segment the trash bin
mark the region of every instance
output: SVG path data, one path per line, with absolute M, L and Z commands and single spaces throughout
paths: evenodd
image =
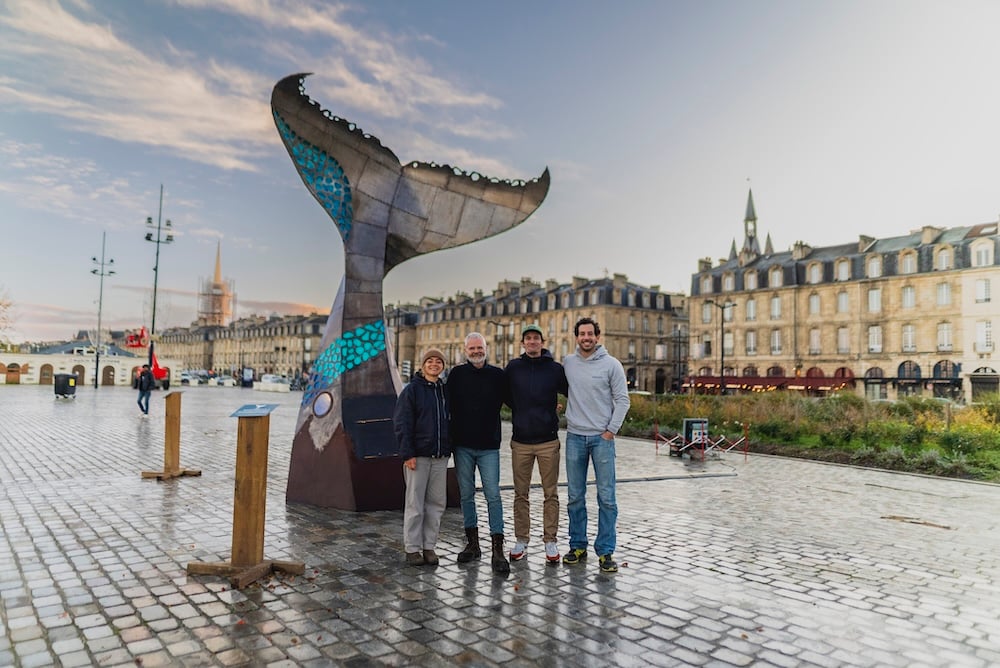
M 54 374 L 54 390 L 56 396 L 67 397 L 75 397 L 76 386 L 77 378 L 75 374 Z

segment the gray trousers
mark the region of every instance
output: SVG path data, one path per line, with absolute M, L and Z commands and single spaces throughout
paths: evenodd
M 416 457 L 416 470 L 411 470 L 404 465 L 403 470 L 405 485 L 405 501 L 403 525 L 403 538 L 406 553 L 419 552 L 426 549 L 434 549 L 438 538 L 441 520 L 447 502 L 447 474 L 448 458 Z

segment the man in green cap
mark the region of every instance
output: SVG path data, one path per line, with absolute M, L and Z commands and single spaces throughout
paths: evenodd
M 515 495 L 513 507 L 515 543 L 509 554 L 511 561 L 519 561 L 525 557 L 530 535 L 530 512 L 529 491 L 534 467 L 536 460 L 543 490 L 543 537 L 547 564 L 558 564 L 560 559 L 557 540 L 559 505 L 557 489 L 559 474 L 560 444 L 559 440 L 558 395 L 568 395 L 568 386 L 563 368 L 544 347 L 543 331 L 536 323 L 523 327 L 521 338 L 524 354 L 510 361 L 506 368 L 509 392 L 508 403 L 512 411 L 513 436 L 511 442 L 511 453 Z

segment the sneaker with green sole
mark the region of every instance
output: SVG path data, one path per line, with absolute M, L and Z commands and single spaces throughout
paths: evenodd
M 565 555 L 564 555 L 562 560 L 564 564 L 573 565 L 578 564 L 586 560 L 587 556 L 587 550 L 585 549 L 575 548 L 577 549 L 572 549 Z
M 609 554 L 603 555 L 599 557 L 599 564 L 601 572 L 610 573 L 614 573 L 618 572 L 618 566 L 610 552 Z

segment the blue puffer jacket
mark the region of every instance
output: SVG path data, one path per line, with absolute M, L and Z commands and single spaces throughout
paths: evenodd
M 394 428 L 399 450 L 399 457 L 405 461 L 413 457 L 424 457 L 445 458 L 451 455 L 448 408 L 444 385 L 440 379 L 433 383 L 429 381 L 418 371 L 397 399 L 393 416 Z

